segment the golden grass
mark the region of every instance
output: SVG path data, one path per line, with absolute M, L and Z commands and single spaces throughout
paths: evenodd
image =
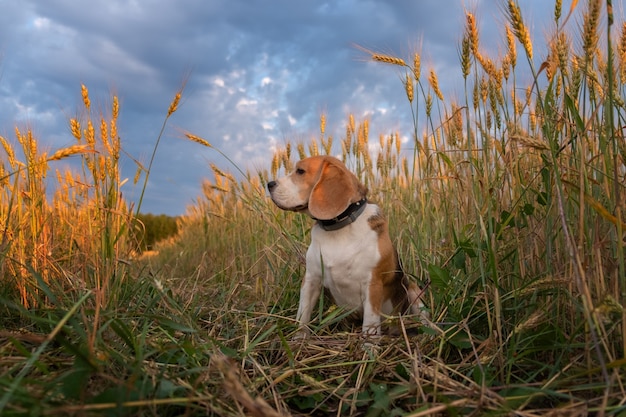
M 114 301 L 109 299 L 111 281 L 116 274 L 124 275 L 118 262 L 128 258 L 135 245 L 125 237 L 132 227 L 132 216 L 129 205 L 121 196 L 120 188 L 124 181 L 120 176 L 119 165 L 121 145 L 117 130 L 117 120 L 119 113 L 119 100 L 113 95 L 109 117 L 94 117 L 88 88 L 81 84 L 81 94 L 85 114 L 69 119 L 69 130 L 77 143 L 57 150 L 50 155 L 42 151 L 31 130 L 24 132 L 17 128 L 14 135 L 25 159 L 17 160 L 15 149 L 4 137 L 0 138 L 6 157 L 7 168 L 3 168 L 5 186 L 2 192 L 2 207 L 3 239 L 6 249 L 3 256 L 4 281 L 19 292 L 22 305 L 26 307 L 36 307 L 48 303 L 38 290 L 33 270 L 37 272 L 47 284 L 52 277 L 60 273 L 65 277 L 54 284 L 66 288 L 68 295 L 85 288 L 94 288 L 96 311 Z M 79 170 L 56 171 L 56 183 L 50 201 L 47 196 L 48 190 L 47 177 L 52 163 L 79 156 Z

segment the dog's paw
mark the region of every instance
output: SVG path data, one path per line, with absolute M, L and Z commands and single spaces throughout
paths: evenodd
M 365 336 L 361 344 L 361 349 L 365 352 L 371 355 L 377 356 L 381 349 L 380 342 L 381 336 Z
M 418 316 L 417 319 L 421 326 L 427 328 L 433 328 L 434 324 L 431 320 L 431 316 L 429 310 L 425 309 L 423 309 Z
M 292 337 L 292 341 L 297 342 L 307 340 L 310 336 L 310 329 L 307 327 L 301 327 Z

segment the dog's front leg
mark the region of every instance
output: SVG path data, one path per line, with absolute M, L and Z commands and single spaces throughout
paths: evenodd
M 299 307 L 297 312 L 296 319 L 299 325 L 299 329 L 294 338 L 298 339 L 305 338 L 309 335 L 310 331 L 308 327 L 312 313 L 313 307 L 317 302 L 320 296 L 322 283 L 321 278 L 307 270 L 300 291 Z
M 367 337 L 377 337 L 381 335 L 381 317 L 380 313 L 381 307 L 381 302 L 374 297 L 368 292 L 363 304 L 363 315 L 362 334 Z

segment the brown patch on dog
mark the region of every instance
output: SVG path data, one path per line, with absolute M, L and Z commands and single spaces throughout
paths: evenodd
M 378 234 L 378 244 L 379 252 L 381 257 L 379 262 L 373 270 L 372 281 L 370 285 L 370 300 L 373 308 L 376 313 L 380 314 L 385 300 L 391 300 L 393 307 L 393 313 L 403 313 L 408 310 L 409 306 L 407 298 L 407 290 L 411 284 L 402 270 L 397 253 L 389 237 L 388 228 L 388 224 L 384 216 L 379 213 L 368 218 L 368 225 Z
M 325 156 L 326 157 L 317 157 L 307 158 L 307 164 L 320 164 L 317 180 L 310 193 L 308 206 L 310 214 L 315 218 L 321 220 L 327 220 L 332 219 L 338 216 L 347 209 L 349 205 L 358 201 L 364 198 L 367 192 L 364 186 L 362 186 L 354 174 L 347 170 L 343 164 L 337 158 Z

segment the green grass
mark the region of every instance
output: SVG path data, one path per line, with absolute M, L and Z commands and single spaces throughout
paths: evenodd
M 204 181 L 198 202 L 179 220 L 177 236 L 157 245 L 158 254 L 132 259 L 134 218 L 140 207 L 129 207 L 120 197 L 115 136 L 107 134 L 75 151 L 83 160 L 81 179 L 60 175 L 61 189 L 50 204 L 41 197 L 45 192 L 44 167 L 54 159 L 38 153 L 34 138 L 17 132 L 27 159 L 19 163 L 7 158 L 3 165 L 0 319 L 0 414 L 5 415 L 424 415 L 547 415 L 553 408 L 563 415 L 625 415 L 626 279 L 624 260 L 625 159 L 626 27 L 610 21 L 599 1 L 577 6 L 571 19 L 556 3 L 554 33 L 549 42 L 550 57 L 531 59 L 532 45 L 526 43 L 523 18 L 512 1 L 507 6 L 509 29 L 506 56 L 489 59 L 481 49 L 470 12 L 459 51 L 466 88 L 459 103 L 444 101 L 434 71 L 423 81 L 418 52 L 409 60 L 372 53 L 372 59 L 406 72 L 402 85 L 415 126 L 412 141 L 399 144 L 396 132 L 371 141 L 369 121 L 349 119 L 339 141 L 326 135 L 324 114 L 319 138 L 277 151 L 267 172 L 233 174 L 213 165 L 213 179 Z M 268 199 L 263 184 L 290 169 L 297 158 L 320 153 L 338 154 L 370 189 L 370 197 L 384 208 L 405 269 L 424 290 L 434 328 L 405 318 L 400 336 L 384 336 L 376 348 L 365 346 L 348 314 L 322 298 L 314 315 L 312 339 L 294 343 L 295 317 L 311 218 L 278 210 Z M 534 74 L 531 85 L 519 85 L 517 72 Z M 83 126 L 94 126 L 87 99 Z M 76 199 L 76 183 L 89 184 Z M 189 133 L 188 138 L 208 147 L 209 143 Z M 164 121 L 177 109 L 178 93 Z M 140 175 L 151 171 L 138 162 Z M 83 227 L 74 230 L 69 218 Z

